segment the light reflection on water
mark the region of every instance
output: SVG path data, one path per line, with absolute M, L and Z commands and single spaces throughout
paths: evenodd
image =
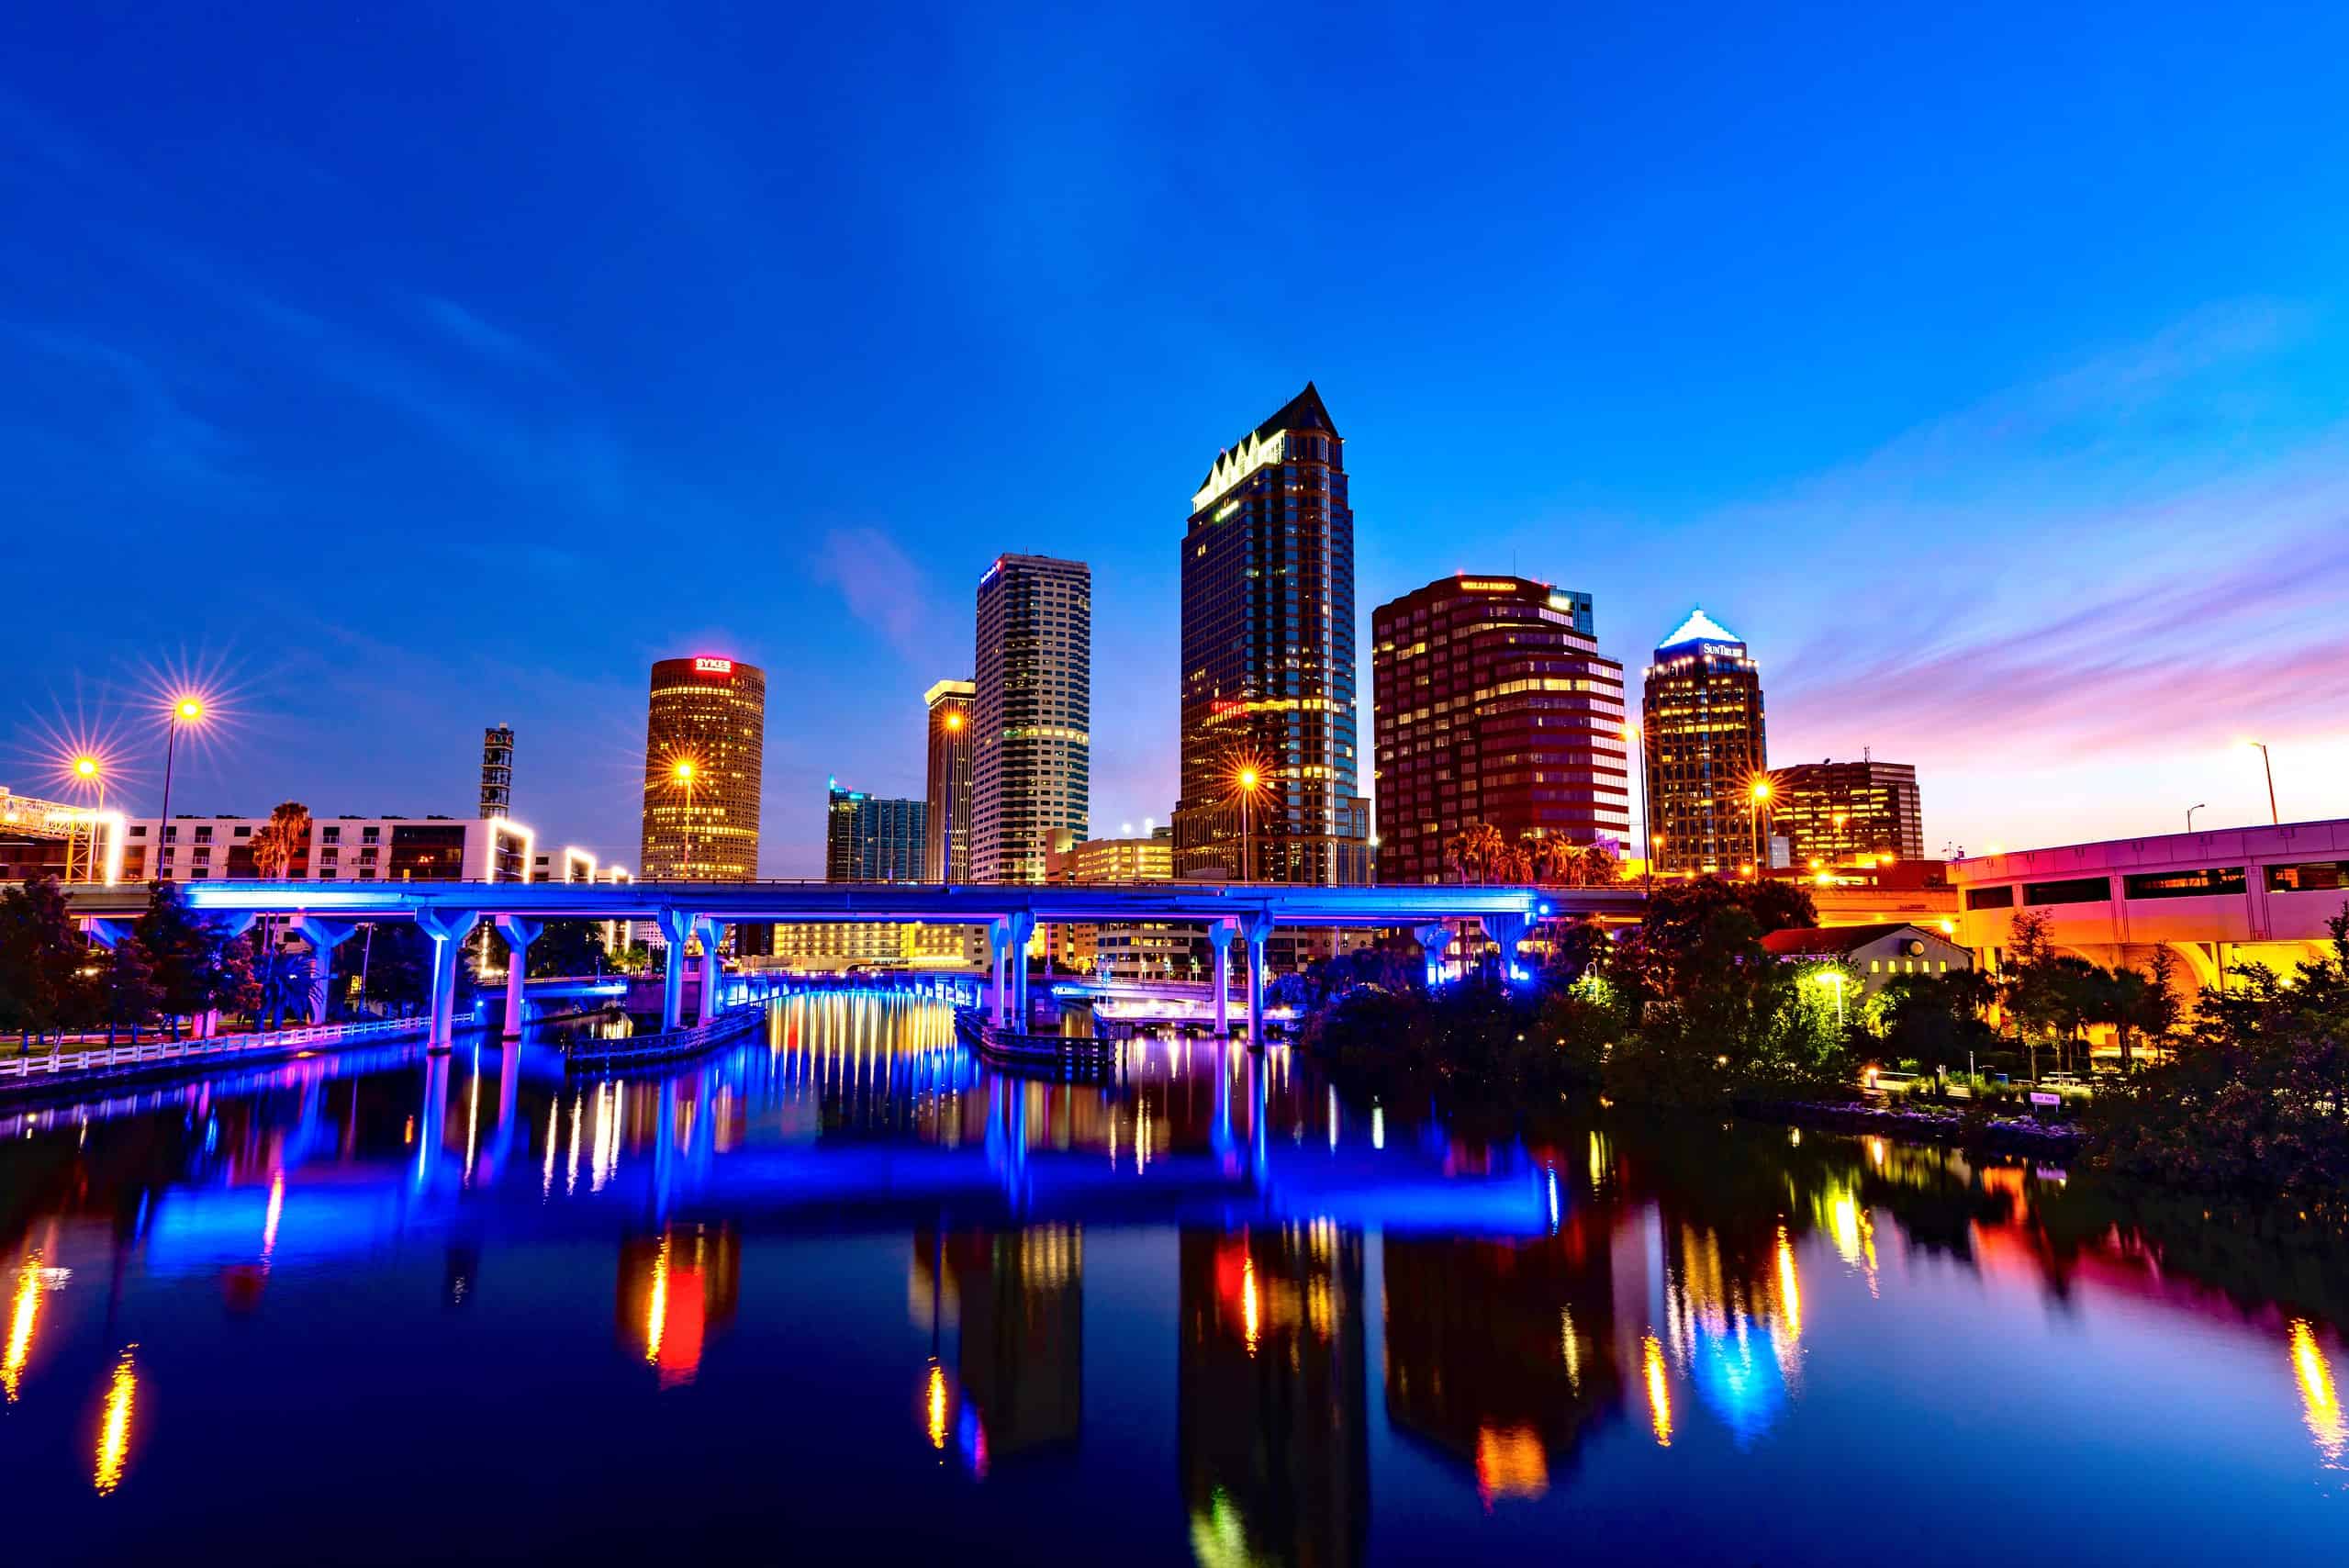
M 1831 1514 L 1783 1506 L 1829 1474 L 1840 1497 L 1937 1486 L 1994 1492 L 2034 1462 L 2064 1467 L 2082 1538 L 2162 1561 L 2204 1540 L 2299 1548 L 2339 1539 L 2349 1512 L 2337 1316 L 2113 1226 L 2052 1170 L 1873 1140 L 1570 1119 L 1533 1137 L 1471 1137 L 1389 1106 L 1350 1106 L 1292 1052 L 1225 1052 L 1209 1041 L 1134 1041 L 1107 1086 L 1001 1079 L 971 1062 L 942 1009 L 841 993 L 777 1005 L 755 1044 L 662 1070 L 568 1078 L 545 1048 L 330 1057 L 0 1113 L 7 1333 L 0 1357 L 0 1467 L 45 1500 L 11 1531 L 20 1544 L 104 1555 L 171 1540 L 175 1518 L 267 1506 L 281 1526 L 239 1543 L 240 1557 L 287 1559 L 428 1454 L 527 1415 L 545 1441 L 498 1447 L 501 1473 L 523 1495 L 562 1494 L 574 1444 L 651 1490 L 763 1496 L 810 1537 L 932 1542 L 972 1559 L 1069 1557 L 1113 1536 L 1123 1560 L 1324 1563 L 1525 1553 L 1571 1539 L 1586 1549 L 1858 1560 Z M 2036 1560 L 2050 1541 L 2027 1517 L 1960 1509 L 1902 1548 L 1918 1561 Z M 611 1551 L 620 1539 L 478 1499 L 444 1501 L 481 1551 Z

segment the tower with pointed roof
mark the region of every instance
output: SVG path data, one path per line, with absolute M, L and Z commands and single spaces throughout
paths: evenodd
M 1770 864 L 1769 798 L 1757 799 L 1753 788 L 1767 773 L 1763 694 L 1759 671 L 1745 643 L 1698 607 L 1659 644 L 1644 680 L 1642 734 L 1650 852 L 1658 871 L 1738 874 L 1746 867 Z
M 1354 886 L 1370 880 L 1369 806 L 1358 790 L 1353 528 L 1340 436 L 1315 386 L 1312 383 L 1216 457 L 1191 498 L 1181 550 L 1180 795 L 1173 819 L 1175 876 Z M 1253 790 L 1239 786 L 1244 772 L 1257 780 Z

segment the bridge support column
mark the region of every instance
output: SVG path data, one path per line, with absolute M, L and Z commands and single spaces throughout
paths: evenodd
M 1272 927 L 1272 919 L 1268 915 L 1252 916 L 1246 922 L 1243 931 L 1247 945 L 1248 968 L 1247 989 L 1248 1025 L 1248 1043 L 1251 1050 L 1261 1050 L 1265 1045 L 1264 1023 L 1265 969 L 1267 942 Z
M 1022 913 L 1010 917 L 1012 982 L 1012 1002 L 1015 1012 L 1013 1026 L 1016 1033 L 1025 1034 L 1030 1026 L 1031 1010 L 1029 994 L 1028 944 L 1037 925 L 1034 914 Z
M 1514 981 L 1519 946 L 1528 934 L 1532 924 L 1531 916 L 1520 914 L 1488 915 L 1481 916 L 1482 928 L 1499 946 L 1500 977 L 1504 986 Z
M 697 1024 L 707 1025 L 718 1014 L 717 993 L 720 978 L 720 965 L 718 950 L 721 925 L 715 919 L 705 916 L 697 922 L 695 928 L 702 946 L 700 964 L 700 988 L 697 1012 Z
M 417 925 L 433 943 L 430 971 L 428 1052 L 447 1052 L 453 1040 L 453 1003 L 462 946 L 480 921 L 479 911 L 453 912 L 419 907 L 415 916 Z
M 527 949 L 543 930 L 543 922 L 509 914 L 498 915 L 494 922 L 508 949 L 508 968 L 502 1034 L 504 1039 L 519 1038 L 522 1028 L 524 994 L 527 974 Z
M 83 922 L 84 931 L 89 941 L 95 946 L 110 951 L 131 931 L 131 922 L 107 917 L 87 917 Z
M 1449 926 L 1439 924 L 1431 924 L 1415 928 L 1414 935 L 1421 945 L 1426 957 L 1426 984 L 1431 992 L 1439 986 L 1444 952 L 1454 938 Z
M 994 1026 L 1000 1029 L 1005 1023 L 1006 972 L 1012 936 L 1011 922 L 1000 919 L 990 924 L 988 930 L 991 959 L 990 995 L 989 1003 Z
M 1217 921 L 1207 925 L 1206 934 L 1214 950 L 1214 988 L 1215 1034 L 1220 1037 L 1229 1037 L 1229 947 L 1235 933 L 1229 922 Z
M 655 913 L 655 924 L 666 940 L 661 1029 L 665 1034 L 679 1028 L 681 1014 L 682 977 L 686 944 L 696 922 L 690 913 L 671 908 L 665 908 Z
M 294 927 L 313 950 L 315 966 L 308 1001 L 310 1024 L 323 1024 L 330 1008 L 334 952 L 357 931 L 356 923 L 324 919 L 305 913 L 296 918 Z

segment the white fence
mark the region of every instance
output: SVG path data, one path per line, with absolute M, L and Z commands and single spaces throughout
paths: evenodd
M 264 1034 L 220 1036 L 206 1039 L 151 1038 L 140 1043 L 0 1058 L 0 1081 L 45 1080 L 99 1074 L 116 1069 L 224 1059 L 309 1047 L 330 1047 L 424 1032 L 430 1020 L 420 1017 L 310 1025 Z

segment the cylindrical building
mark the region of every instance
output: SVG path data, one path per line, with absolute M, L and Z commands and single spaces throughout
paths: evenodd
M 645 752 L 641 878 L 649 880 L 745 880 L 757 877 L 764 726 L 765 673 L 756 666 L 721 656 L 699 655 L 658 661 L 652 666 Z

